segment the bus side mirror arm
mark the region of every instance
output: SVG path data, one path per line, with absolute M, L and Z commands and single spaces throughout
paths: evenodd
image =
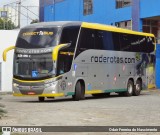
M 11 46 L 7 48 L 3 51 L 3 61 L 6 62 L 7 56 L 8 51 L 15 49 L 15 46 Z
M 55 46 L 52 52 L 52 59 L 53 61 L 57 61 L 58 57 L 59 50 L 63 49 L 61 48 L 66 48 L 70 46 L 72 44 L 68 43 L 65 43 L 67 44 L 62 44 Z

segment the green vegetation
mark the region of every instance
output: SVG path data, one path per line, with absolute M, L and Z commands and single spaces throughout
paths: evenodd
M 2 30 L 6 29 L 4 30 L 10 30 L 16 28 L 16 27 L 12 21 L 7 19 L 4 19 L 0 18 L 0 30 L 4 29 Z
M 32 21 L 30 24 L 38 23 L 40 21 L 37 19 L 33 20 Z

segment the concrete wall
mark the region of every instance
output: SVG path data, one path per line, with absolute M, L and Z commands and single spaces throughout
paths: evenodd
M 3 50 L 10 46 L 15 45 L 17 36 L 19 31 L 20 30 L 0 30 L 0 62 L 2 66 L 2 68 L 1 73 L 2 71 L 1 78 L 1 87 L 0 91 L 12 91 L 12 80 L 13 64 L 13 52 L 15 51 L 11 50 L 13 51 L 8 52 L 7 57 L 7 61 L 5 62 L 4 63 L 2 58 Z

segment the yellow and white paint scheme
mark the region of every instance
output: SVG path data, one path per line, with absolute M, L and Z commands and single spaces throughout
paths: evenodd
M 91 65 L 91 63 L 87 64 L 82 64 L 82 61 L 75 60 L 75 52 L 70 52 L 60 51 L 62 49 L 69 46 L 70 45 L 69 43 L 61 44 L 59 43 L 58 45 L 54 46 L 52 52 L 50 52 L 50 53 L 52 57 L 53 63 L 56 67 L 58 63 L 57 63 L 59 56 L 59 54 L 64 55 L 69 55 L 73 56 L 73 60 L 72 62 L 71 69 L 69 72 L 56 76 L 52 78 L 41 80 L 25 80 L 21 79 L 13 78 L 13 95 L 16 96 L 31 96 L 36 97 L 34 96 L 43 97 L 57 97 L 70 96 L 75 94 L 75 86 L 78 80 L 84 80 L 85 84 L 85 94 L 97 94 L 101 93 L 118 92 L 123 92 L 127 90 L 127 87 L 121 88 L 115 88 L 101 89 L 97 87 L 89 89 L 88 85 L 90 81 L 87 77 L 88 74 L 89 64 Z M 81 29 L 84 28 L 99 30 L 114 32 L 123 33 L 127 33 L 136 35 L 154 37 L 154 35 L 152 34 L 137 32 L 129 30 L 114 27 L 105 25 L 82 22 L 80 26 Z M 17 48 L 13 46 L 6 49 L 3 54 L 3 60 L 6 61 L 7 56 L 7 52 L 13 49 Z M 79 75 L 74 69 L 74 64 L 76 64 L 82 69 L 78 70 L 82 72 L 79 73 L 84 73 Z M 97 84 L 105 87 L 106 86 L 105 81 L 107 80 L 99 78 L 99 84 Z M 110 85 L 116 85 L 116 81 L 118 77 L 119 76 L 113 77 L 115 76 L 108 76 L 113 78 L 112 83 L 113 83 L 115 79 L 115 83 Z M 65 81 L 66 89 L 64 90 L 62 89 L 63 81 Z M 88 56 L 92 54 L 91 50 L 90 52 L 89 50 L 89 55 L 85 52 L 84 60 L 86 56 Z M 127 81 L 123 81 L 124 86 L 128 85 L 127 84 Z M 44 27 L 46 26 L 47 28 L 48 24 L 48 23 L 44 23 Z M 41 24 L 33 24 L 36 26 L 38 25 L 40 27 Z M 67 21 L 65 25 L 69 26 Z M 77 42 L 76 44 L 75 51 L 76 51 L 77 46 Z M 151 72 L 152 69 L 150 67 L 149 71 Z M 103 74 L 100 70 L 99 73 L 100 71 L 103 76 Z M 22 89 L 20 93 L 20 88 Z M 49 23 L 50 26 L 52 24 L 50 23 Z M 94 64 L 96 63 L 92 63 L 92 65 Z M 98 69 L 100 68 L 96 68 L 96 70 Z M 57 25 L 59 25 L 58 22 Z M 151 86 L 150 84 L 149 87 Z

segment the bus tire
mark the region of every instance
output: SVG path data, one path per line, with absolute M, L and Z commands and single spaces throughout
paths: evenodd
M 132 96 L 134 88 L 134 85 L 132 80 L 129 80 L 127 84 L 127 91 L 125 92 L 124 93 L 125 96 Z
M 40 102 L 44 102 L 45 98 L 46 97 L 38 97 L 38 99 Z
M 142 82 L 138 79 L 136 82 L 133 92 L 134 97 L 135 96 L 139 96 L 142 89 Z
M 76 84 L 75 89 L 75 95 L 73 97 L 75 101 L 80 101 L 78 100 L 84 99 L 84 94 L 85 90 L 84 90 L 82 85 L 80 81 L 79 80 Z

